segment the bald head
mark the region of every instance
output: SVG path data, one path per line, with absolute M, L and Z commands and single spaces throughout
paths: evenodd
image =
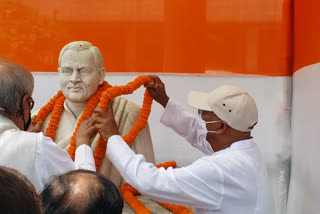
M 99 173 L 85 170 L 80 170 L 76 171 L 73 171 L 59 176 L 49 183 L 42 192 L 41 195 L 47 214 L 54 213 L 56 214 L 61 213 L 77 213 L 81 214 L 98 213 L 122 213 L 123 204 L 123 200 L 118 190 L 114 184 L 104 176 Z

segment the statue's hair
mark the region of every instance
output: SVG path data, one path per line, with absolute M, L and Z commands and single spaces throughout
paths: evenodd
M 59 55 L 59 68 L 61 65 L 61 60 L 64 54 L 67 50 L 80 51 L 89 50 L 92 54 L 94 58 L 95 64 L 98 69 L 104 67 L 104 62 L 103 57 L 99 49 L 90 43 L 86 41 L 75 41 L 70 43 L 69 43 L 62 48 Z
M 21 105 L 23 96 L 27 94 L 32 95 L 34 87 L 34 79 L 31 73 L 20 65 L 6 61 L 7 60 L 0 59 L 0 89 L 1 87 L 0 94 L 0 108 L 4 109 L 6 114 L 9 116 L 19 116 L 21 113 Z

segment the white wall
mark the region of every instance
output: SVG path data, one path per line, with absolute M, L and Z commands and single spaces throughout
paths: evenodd
M 230 75 L 181 75 L 159 74 L 160 78 L 166 84 L 167 92 L 170 97 L 178 100 L 187 106 L 187 95 L 190 90 L 210 91 L 219 86 L 225 84 L 230 84 L 239 86 L 249 92 L 255 98 L 259 111 L 259 120 L 258 125 L 254 128 L 253 133 L 256 142 L 262 150 L 267 165 L 274 197 L 272 206 L 277 207 L 273 214 L 284 213 L 286 198 L 289 172 L 290 150 L 290 142 L 289 138 L 290 130 L 291 81 L 291 77 L 240 76 Z M 154 102 L 152 108 L 149 121 L 157 163 L 173 160 L 176 160 L 179 166 L 187 165 L 196 159 L 202 156 L 200 152 L 187 144 L 183 139 L 158 122 L 162 112 L 162 106 Z M 59 88 L 57 73 L 33 73 L 35 78 L 35 85 L 34 98 L 36 102 L 35 109 L 39 109 L 55 95 Z M 106 74 L 106 80 L 112 85 L 123 85 L 135 79 L 139 74 L 133 73 L 126 74 Z M 140 88 L 135 94 L 127 96 L 128 99 L 141 105 L 143 97 L 144 88 Z M 197 111 L 186 106 L 191 111 L 195 112 Z
M 319 140 L 320 126 L 320 98 L 319 94 L 320 88 L 319 82 L 320 78 L 320 62 L 303 68 L 296 72 L 293 79 L 294 91 L 292 109 L 293 107 L 292 118 L 292 171 L 290 181 L 290 187 L 288 205 L 288 214 L 316 214 L 320 213 L 320 183 L 320 166 L 320 144 Z

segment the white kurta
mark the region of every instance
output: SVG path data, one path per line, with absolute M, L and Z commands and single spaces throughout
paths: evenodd
M 203 157 L 188 166 L 180 168 L 157 169 L 153 164 L 146 162 L 142 155 L 136 155 L 119 136 L 112 136 L 109 140 L 107 146 L 107 156 L 118 169 L 127 182 L 144 194 L 156 200 L 160 201 L 188 206 L 193 208 L 195 213 L 200 214 L 208 213 L 221 214 L 271 214 L 267 212 L 268 203 L 268 188 L 266 170 L 259 151 L 252 139 L 236 142 L 226 149 L 222 150 L 211 155 Z M 196 122 L 196 117 L 191 114 L 184 111 L 181 106 L 169 100 L 162 118 L 163 123 L 177 131 L 179 130 L 179 134 L 187 139 L 197 139 Z M 200 150 L 201 146 L 195 142 L 190 142 Z
M 57 146 L 50 138 L 46 137 L 41 133 L 34 133 L 22 131 L 9 119 L 0 115 L 0 165 L 16 169 L 26 176 L 35 186 L 38 191 L 41 191 L 45 184 L 54 176 L 73 170 L 81 168 L 95 171 L 95 166 L 91 148 L 86 145 L 83 145 L 77 148 L 75 156 L 75 162 L 73 162 L 68 153 Z
M 116 97 L 113 101 L 113 109 L 116 121 L 121 135 L 125 135 L 129 133 L 140 113 L 140 108 L 137 104 L 130 102 L 126 99 L 120 97 Z M 76 127 L 76 125 L 81 116 L 81 114 L 77 119 L 65 103 L 63 112 L 62 112 L 56 133 L 55 141 L 60 147 L 64 149 L 68 149 L 71 138 Z M 130 146 L 136 153 L 143 154 L 148 162 L 156 163 L 155 162 L 154 152 L 151 137 L 148 125 L 142 130 L 141 130 L 135 140 Z M 118 187 L 122 186 L 125 182 L 119 173 L 109 160 L 105 157 L 102 162 L 99 172 L 100 172 L 106 176 Z M 45 134 L 51 117 L 51 113 L 46 119 L 42 130 Z M 93 141 L 92 146 L 93 151 L 96 146 L 99 138 L 99 134 L 98 133 Z

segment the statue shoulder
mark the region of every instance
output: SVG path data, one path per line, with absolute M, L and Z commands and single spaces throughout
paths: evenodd
M 140 112 L 141 107 L 137 104 L 133 102 L 129 101 L 125 98 L 121 97 L 116 97 L 113 101 L 113 110 L 115 114 L 116 114 L 120 112 L 125 113 L 129 113 L 133 115 L 138 115 Z
M 49 113 L 44 121 L 44 123 L 42 127 L 42 130 L 40 130 L 44 133 L 45 133 L 50 121 L 51 118 L 51 114 L 53 113 Z M 40 110 L 39 108 L 37 111 L 36 109 L 36 111 L 32 113 L 32 117 L 35 116 L 37 116 Z
M 31 116 L 36 116 L 40 110 L 39 108 L 38 110 L 37 110 L 33 112 L 32 112 Z

